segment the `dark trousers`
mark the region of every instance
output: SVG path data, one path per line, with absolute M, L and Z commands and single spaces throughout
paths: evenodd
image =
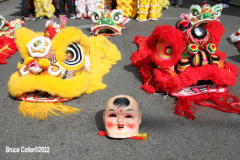
M 74 13 L 74 8 L 73 7 L 72 0 L 59 0 L 60 8 L 60 14 L 63 14 L 65 11 L 65 1 L 67 3 L 67 7 L 68 7 L 70 13 Z
M 230 5 L 229 4 L 231 0 L 224 0 L 220 1 L 224 4 Z
M 31 16 L 30 15 L 28 7 L 29 7 L 29 1 L 31 0 L 22 0 L 22 16 L 27 17 Z

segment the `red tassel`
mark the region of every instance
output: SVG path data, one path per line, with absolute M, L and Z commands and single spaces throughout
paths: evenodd
M 177 104 L 175 108 L 175 112 L 174 113 L 180 116 L 184 116 L 188 119 L 195 119 L 194 113 L 196 112 L 196 108 L 192 105 L 191 106 L 192 101 L 193 100 L 188 98 L 190 97 L 178 97 Z
M 207 93 L 209 94 L 204 94 L 200 95 L 185 97 L 178 97 L 177 102 L 177 104 L 175 108 L 175 112 L 174 113 L 181 116 L 185 116 L 188 119 L 195 119 L 195 116 L 193 115 L 196 111 L 196 109 L 192 104 L 192 103 L 196 103 L 195 104 L 207 107 L 210 107 L 223 112 L 231 113 L 235 113 L 240 114 L 240 100 L 236 97 L 230 94 L 226 93 Z

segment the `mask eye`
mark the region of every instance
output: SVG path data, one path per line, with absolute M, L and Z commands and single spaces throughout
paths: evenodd
M 131 115 L 127 115 L 125 118 L 133 118 Z
M 109 117 L 118 117 L 114 114 L 110 114 Z
M 84 57 L 83 56 L 83 52 L 81 47 L 78 43 L 74 43 L 70 45 L 69 45 L 66 51 L 66 60 L 64 62 L 65 65 L 70 66 L 75 66 L 79 64 L 83 61 Z

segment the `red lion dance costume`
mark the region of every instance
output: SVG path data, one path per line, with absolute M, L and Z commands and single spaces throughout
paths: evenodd
M 188 119 L 195 119 L 194 113 L 197 111 L 193 104 L 204 106 L 211 107 L 224 112 L 235 113 L 240 114 L 240 108 L 239 99 L 229 94 L 226 87 L 235 85 L 239 70 L 235 65 L 225 62 L 226 54 L 218 50 L 218 46 L 221 38 L 224 32 L 224 28 L 220 22 L 213 20 L 203 27 L 199 26 L 187 29 L 183 32 L 169 25 L 157 26 L 150 37 L 145 37 L 135 36 L 135 43 L 139 46 L 139 50 L 133 53 L 132 59 L 132 65 L 137 66 L 145 83 L 140 87 L 150 94 L 157 92 L 161 92 L 165 91 L 173 96 L 177 96 L 177 103 L 175 107 L 175 114 L 186 117 Z

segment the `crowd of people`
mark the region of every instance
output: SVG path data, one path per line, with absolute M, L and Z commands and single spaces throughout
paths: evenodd
M 171 6 L 175 6 L 173 7 L 176 8 L 182 7 L 183 3 L 183 0 L 174 0 L 171 2 Z M 229 8 L 229 4 L 231 0 L 221 0 L 222 7 L 225 8 Z
M 43 17 L 47 17 L 51 19 L 51 18 L 55 16 L 54 14 L 55 12 L 55 8 L 51 0 L 22 0 L 22 12 L 23 20 L 26 22 L 31 21 L 35 21 L 36 19 L 37 18 L 42 19 Z M 75 19 L 76 17 L 75 11 L 73 3 L 73 0 L 60 0 L 58 1 L 59 9 L 59 15 L 64 15 L 65 13 L 65 7 L 67 7 L 70 13 L 70 17 L 71 19 Z M 31 1 L 34 5 L 35 11 L 35 17 L 31 15 L 29 9 L 29 5 L 31 5 Z
M 51 19 L 51 18 L 55 16 L 54 14 L 55 12 L 55 6 L 54 8 L 52 1 L 54 0 L 22 0 L 22 12 L 23 20 L 26 22 L 31 21 L 35 21 L 37 17 L 38 18 L 41 19 L 46 16 L 47 17 Z M 58 0 L 59 10 L 59 15 L 65 15 L 65 9 L 67 5 L 67 7 L 70 13 L 70 19 L 75 19 L 76 17 L 75 8 L 73 2 L 76 0 Z M 174 8 L 178 8 L 183 6 L 183 0 L 172 0 L 171 2 L 171 6 L 174 6 Z M 30 14 L 29 7 L 29 2 L 34 4 L 35 12 L 35 17 L 34 17 Z M 223 8 L 228 8 L 231 0 L 221 0 L 221 5 L 222 3 Z

